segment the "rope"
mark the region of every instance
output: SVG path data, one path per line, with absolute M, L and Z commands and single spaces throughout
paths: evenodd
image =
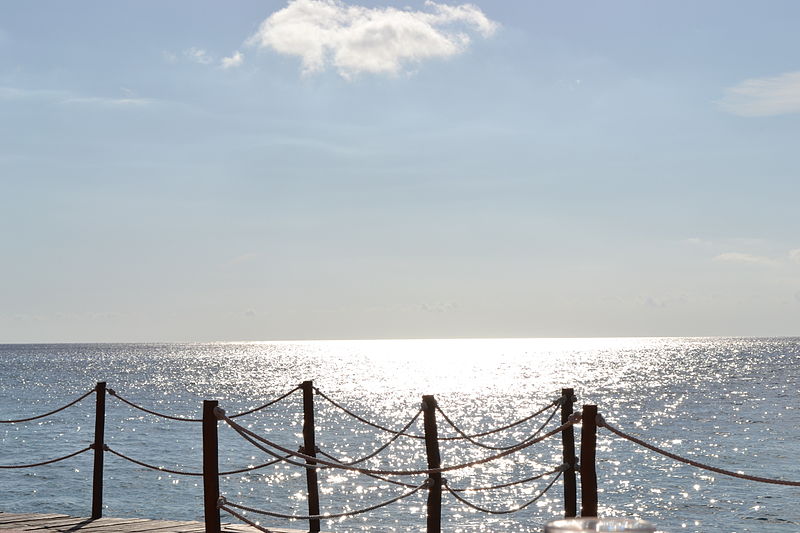
M 173 416 L 161 413 L 145 408 L 130 401 L 121 396 L 113 389 L 108 388 L 107 391 L 110 395 L 115 397 L 126 404 L 134 408 L 152 415 L 171 420 L 185 422 L 202 422 L 202 419 L 186 418 Z
M 484 444 L 475 440 L 472 436 L 468 435 L 451 420 L 437 404 L 436 408 L 447 424 L 451 426 L 463 439 L 465 439 L 472 444 L 485 449 L 494 450 L 506 450 L 514 447 L 536 437 L 550 422 L 559 410 L 556 407 L 542 425 L 531 435 L 518 443 L 506 446 L 495 446 Z
M 202 419 L 179 417 L 169 415 L 148 409 L 122 397 L 119 393 L 112 389 L 107 389 L 108 393 L 130 406 L 134 408 L 155 416 L 176 421 L 202 423 Z M 297 391 L 301 387 L 297 386 L 281 396 L 263 405 L 246 411 L 231 415 L 231 418 L 237 418 L 266 408 L 281 401 Z
M 276 533 L 263 527 L 248 519 L 244 516 L 229 508 L 220 502 L 218 504 L 218 508 L 230 514 L 236 518 L 249 525 L 264 533 Z
M 550 408 L 562 402 L 563 398 L 558 398 L 536 412 L 524 418 L 509 424 L 493 429 L 467 436 L 447 437 L 440 437 L 439 441 L 452 440 L 461 440 L 468 437 L 473 438 L 486 436 L 495 433 L 506 430 L 521 424 L 541 414 Z M 315 392 L 330 403 L 350 416 L 370 426 L 383 431 L 391 433 L 398 433 L 396 431 L 371 421 L 361 416 L 338 403 L 316 387 L 314 387 Z M 402 435 L 410 438 L 421 439 L 425 439 L 424 435 L 402 433 Z
M 17 469 L 28 468 L 46 465 L 54 463 L 65 460 L 83 453 L 93 448 L 94 447 L 90 445 L 82 449 L 62 457 L 57 458 L 37 463 L 22 465 L 0 465 L 0 469 Z
M 178 475 L 191 476 L 203 476 L 203 472 L 189 472 L 173 470 L 160 466 L 155 466 L 135 459 L 125 455 L 111 448 L 107 445 L 104 445 L 104 450 L 109 452 L 121 458 L 130 462 L 149 469 Z M 218 476 L 232 475 L 251 471 L 273 465 L 280 462 L 281 458 L 255 466 L 231 471 L 218 472 Z
M 416 487 L 416 485 L 411 484 L 395 480 L 389 478 L 374 474 L 364 473 L 364 475 L 382 481 L 399 486 L 410 488 Z M 318 449 L 317 452 L 321 455 L 339 463 L 344 464 L 341 460 L 323 451 Z
M 511 514 L 524 509 L 537 501 L 549 491 L 549 490 L 561 476 L 564 470 L 560 470 L 558 474 L 540 493 L 530 500 L 519 506 L 511 509 L 503 510 L 495 510 L 482 507 L 470 502 L 462 497 L 454 490 L 449 487 L 445 481 L 444 486 L 457 500 L 471 508 L 488 514 L 497 515 Z
M 257 440 L 273 448 L 297 458 L 312 462 L 312 464 L 301 463 L 288 459 L 284 459 L 286 463 L 305 468 L 320 468 L 317 464 L 345 470 L 358 472 L 364 474 L 391 475 L 405 476 L 425 474 L 441 473 L 476 466 L 507 456 L 544 440 L 571 427 L 580 420 L 580 413 L 574 413 L 566 423 L 536 438 L 492 456 L 457 465 L 432 469 L 404 470 L 395 471 L 391 470 L 367 469 L 344 465 L 322 459 L 299 452 L 294 452 L 284 447 L 270 441 L 239 425 L 224 414 L 224 410 L 216 407 L 215 412 L 219 418 L 225 421 L 238 433 L 249 442 L 266 453 L 277 458 L 281 456 L 255 442 Z
M 412 434 L 406 434 L 386 427 L 376 423 L 372 422 L 365 418 L 339 404 L 316 387 L 314 387 L 314 391 L 320 396 L 342 411 L 365 424 L 380 430 L 397 435 L 401 435 L 412 438 L 424 439 L 424 436 Z
M 597 418 L 597 426 L 606 428 L 610 431 L 618 436 L 665 456 L 692 466 L 717 473 L 741 479 L 772 484 L 790 486 L 800 486 L 800 481 L 788 481 L 749 475 L 735 472 L 704 464 L 697 461 L 679 456 L 629 435 L 610 425 L 598 413 Z
M 349 517 L 368 512 L 384 507 L 411 496 L 423 488 L 429 486 L 429 482 L 427 479 L 424 483 L 405 493 L 384 502 L 360 509 L 334 514 L 329 514 L 307 515 L 302 516 L 298 515 L 290 515 L 266 511 L 228 502 L 223 499 L 223 503 L 242 510 L 262 515 L 278 518 L 288 519 L 307 520 L 336 519 L 338 518 Z
M 286 393 L 279 397 L 263 405 L 237 414 L 231 415 L 230 414 L 230 418 L 235 418 L 247 415 L 264 409 L 283 400 L 301 388 L 302 386 L 298 385 Z
M 374 457 L 384 450 L 402 435 L 403 435 L 406 430 L 412 426 L 422 412 L 420 409 L 405 426 L 398 432 L 394 435 L 384 444 L 371 453 L 365 456 L 355 460 L 345 462 L 340 460 L 336 461 L 340 464 L 351 466 L 365 461 Z
M 562 472 L 567 469 L 566 465 L 562 465 L 562 466 L 547 472 L 531 477 L 498 485 L 484 487 L 451 489 L 450 490 L 454 492 L 475 492 L 505 488 L 537 480 L 543 477 L 554 474 L 558 472 Z
M 35 420 L 47 417 L 66 409 L 79 402 L 88 396 L 94 393 L 96 389 L 93 388 L 82 395 L 76 399 L 65 405 L 52 411 L 39 415 L 31 417 L 18 419 L 8 420 L 0 420 L 0 423 L 7 424 L 26 422 Z

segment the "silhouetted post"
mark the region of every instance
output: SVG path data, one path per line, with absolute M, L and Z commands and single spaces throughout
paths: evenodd
M 98 519 L 102 517 L 103 494 L 103 467 L 105 414 L 106 382 L 97 382 L 95 390 L 96 396 L 95 431 L 94 438 L 93 491 L 91 519 Z
M 304 381 L 301 385 L 303 396 L 303 411 L 304 415 L 303 430 L 303 453 L 316 458 L 313 388 L 313 381 Z M 320 508 L 317 469 L 313 468 L 306 468 L 306 474 L 309 515 L 320 515 Z M 320 531 L 320 519 L 309 519 L 309 533 L 316 533 Z M 310 465 L 316 464 L 315 461 L 306 459 L 306 463 Z
M 203 447 L 203 479 L 205 533 L 221 533 L 220 512 L 218 507 L 219 491 L 218 438 L 218 420 L 214 411 L 218 405 L 218 400 L 205 400 L 203 404 L 202 425 Z
M 597 490 L 596 457 L 596 427 L 597 405 L 583 405 L 582 417 L 581 445 L 580 458 L 581 492 L 581 517 L 596 517 L 598 504 Z
M 575 469 L 576 459 L 575 454 L 574 427 L 571 426 L 562 431 L 562 439 L 563 461 L 567 468 L 563 473 L 564 507 L 564 515 L 566 519 L 577 516 L 577 487 Z M 572 388 L 562 388 L 562 394 L 561 417 L 561 425 L 566 424 L 573 413 L 574 391 Z
M 423 395 L 422 406 L 424 418 L 424 431 L 428 469 L 439 469 L 441 465 L 436 418 L 436 401 L 433 395 Z M 442 477 L 441 473 L 430 473 L 429 478 L 427 509 L 427 533 L 441 533 L 441 505 Z

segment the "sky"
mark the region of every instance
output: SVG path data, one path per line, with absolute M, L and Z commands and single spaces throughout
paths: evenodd
M 74 2 L 34 0 L 0 5 L 0 342 L 126 342 L 392 338 L 800 335 L 800 31 L 800 3 L 789 1 L 564 1 L 350 1 L 322 0 Z

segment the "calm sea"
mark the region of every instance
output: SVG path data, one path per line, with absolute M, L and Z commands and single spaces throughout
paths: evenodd
M 579 405 L 594 402 L 608 421 L 626 431 L 682 455 L 729 469 L 767 477 L 800 480 L 800 414 L 798 407 L 800 376 L 800 338 L 628 338 L 622 339 L 404 340 L 181 344 L 86 344 L 0 345 L 0 420 L 28 416 L 62 405 L 102 381 L 128 399 L 155 410 L 179 416 L 199 417 L 202 399 L 217 399 L 229 414 L 257 406 L 310 379 L 329 396 L 367 418 L 393 428 L 401 428 L 418 409 L 422 394 L 434 394 L 443 410 L 468 431 L 477 432 L 517 420 L 558 398 L 562 387 L 575 387 Z M 723 532 L 797 532 L 800 528 L 800 488 L 759 484 L 702 471 L 642 449 L 601 429 L 597 440 L 601 514 L 648 517 L 666 531 Z M 105 476 L 105 515 L 198 520 L 202 515 L 201 479 L 152 471 L 107 454 Z M 200 472 L 200 425 L 164 420 L 136 410 L 109 396 L 105 441 L 114 449 L 142 461 L 172 469 Z M 57 464 L 24 470 L 0 470 L 0 510 L 11 512 L 56 512 L 87 516 L 91 505 L 91 457 L 88 453 Z M 93 396 L 73 407 L 45 420 L 21 424 L 0 424 L 0 465 L 36 462 L 83 448 L 93 440 Z M 304 472 L 291 464 L 225 477 L 220 487 L 229 500 L 265 510 L 294 514 L 306 514 Z M 494 516 L 475 511 L 443 494 L 445 532 L 509 531 L 534 532 L 562 512 L 562 487 L 560 481 L 540 500 L 519 513 Z M 561 464 L 560 438 L 554 438 L 487 465 L 445 474 L 451 487 L 481 486 L 527 478 Z M 317 396 L 318 447 L 340 457 L 358 458 L 378 447 L 389 436 L 348 417 Z M 323 511 L 333 513 L 365 507 L 403 493 L 406 489 L 354 474 L 325 470 L 320 473 Z M 342 532 L 424 531 L 425 493 L 420 492 L 410 498 L 358 517 L 323 521 L 323 530 Z M 302 413 L 299 393 L 272 408 L 238 419 L 253 430 L 295 450 L 301 441 Z M 545 479 L 498 490 L 463 494 L 482 507 L 507 510 L 534 497 L 549 481 Z M 220 426 L 220 461 L 223 471 L 264 462 L 269 458 L 224 426 Z M 425 468 L 424 446 L 419 440 L 402 438 L 366 465 L 378 468 Z M 443 465 L 459 463 L 497 453 L 456 441 L 443 441 Z M 478 439 L 488 445 L 507 445 L 523 439 L 545 420 L 541 417 L 501 434 Z M 263 526 L 303 528 L 304 523 L 261 517 Z M 454 435 L 440 420 L 440 436 Z M 422 432 L 421 422 L 411 430 Z

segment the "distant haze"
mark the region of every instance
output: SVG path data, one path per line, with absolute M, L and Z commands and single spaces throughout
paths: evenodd
M 800 5 L 796 2 L 582 2 L 338 1 L 334 0 L 117 2 L 76 1 L 67 3 L 5 2 L 0 11 L 0 342 L 169 341 L 440 337 L 755 336 L 800 335 L 800 160 L 797 155 L 800 136 Z

